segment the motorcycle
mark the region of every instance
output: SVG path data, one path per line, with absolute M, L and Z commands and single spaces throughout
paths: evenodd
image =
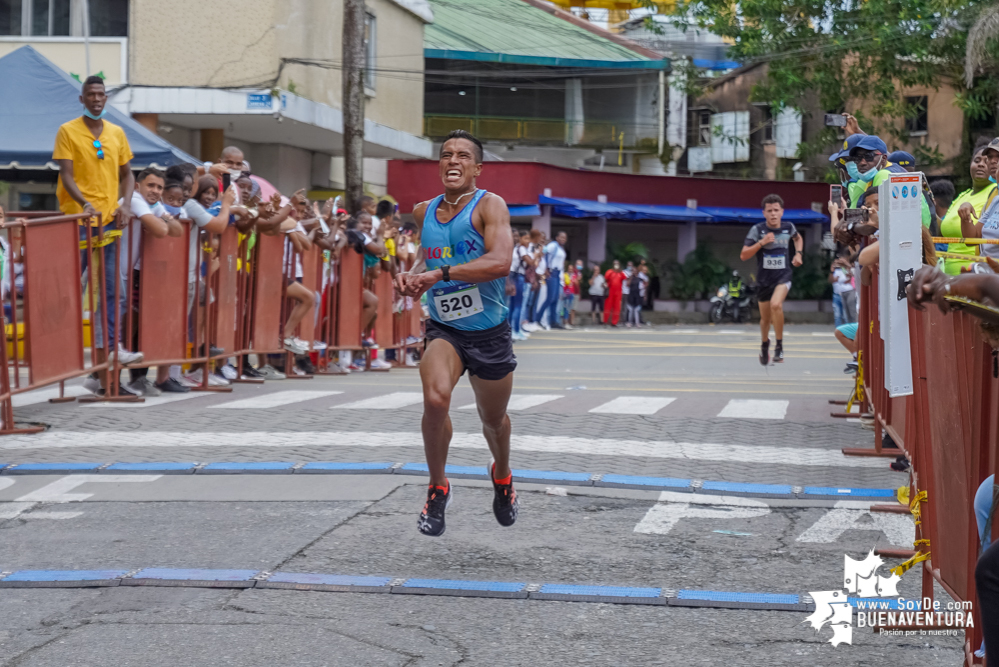
M 718 288 L 716 295 L 710 299 L 709 321 L 713 323 L 721 323 L 725 318 L 729 318 L 736 323 L 741 323 L 750 316 L 755 290 L 750 286 L 743 284 L 736 294 L 731 293 L 728 285 L 724 285 Z

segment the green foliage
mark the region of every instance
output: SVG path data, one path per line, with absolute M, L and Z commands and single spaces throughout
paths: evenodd
M 849 105 L 865 131 L 878 133 L 890 143 L 906 143 L 909 134 L 898 120 L 916 112 L 905 105 L 901 90 L 919 85 L 935 89 L 944 81 L 963 87 L 964 59 L 968 31 L 983 7 L 995 6 L 992 0 L 796 0 L 781 2 L 764 0 L 679 0 L 667 10 L 680 28 L 698 26 L 732 41 L 728 56 L 744 64 L 768 63 L 767 76 L 754 87 L 750 99 L 778 109 L 801 106 L 806 96 L 816 96 L 820 107 L 831 112 L 843 110 Z M 996 105 L 996 79 L 999 75 L 999 60 L 993 57 L 970 91 L 962 95 L 959 106 L 970 118 L 986 116 Z M 802 146 L 798 156 L 803 159 L 825 151 L 835 142 L 835 131 L 824 131 L 819 138 Z M 994 38 L 988 51 L 994 56 L 999 54 Z M 868 116 L 862 119 L 856 109 L 865 108 Z
M 793 300 L 808 299 L 826 299 L 831 298 L 831 286 L 828 281 L 828 277 L 831 265 L 831 259 L 827 254 L 814 247 L 804 250 L 802 266 L 793 268 L 792 286 L 788 298 Z
M 647 247 L 639 241 L 625 244 L 609 244 L 607 248 L 607 258 L 601 265 L 601 269 L 604 273 L 611 268 L 614 260 L 619 261 L 623 269 L 630 260 L 636 265 L 642 260 L 645 260 L 649 268 L 649 276 L 657 274 L 656 266 Z
M 687 300 L 707 299 L 720 285 L 726 283 L 731 272 L 730 267 L 716 257 L 706 242 L 700 242 L 694 251 L 688 254 L 683 263 L 675 261 L 668 262 L 665 270 L 668 280 L 667 292 L 672 299 Z

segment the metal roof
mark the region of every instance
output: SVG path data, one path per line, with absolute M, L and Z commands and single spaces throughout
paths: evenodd
M 435 22 L 426 26 L 424 44 L 426 57 L 459 60 L 468 60 L 548 66 L 637 69 L 665 69 L 669 61 L 651 58 L 520 0 L 430 0 Z

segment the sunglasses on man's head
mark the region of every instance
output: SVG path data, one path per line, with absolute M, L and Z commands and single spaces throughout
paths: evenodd
M 96 154 L 98 159 L 103 160 L 104 158 L 104 154 L 100 140 L 94 140 L 93 145 L 97 150 Z

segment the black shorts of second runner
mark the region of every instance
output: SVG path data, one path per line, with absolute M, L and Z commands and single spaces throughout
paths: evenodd
M 791 287 L 791 280 L 784 283 L 780 283 L 770 286 L 760 287 L 757 294 L 757 298 L 758 302 L 770 302 L 776 287 L 781 285 L 785 285 L 789 291 Z
M 450 343 L 459 356 L 463 365 L 463 374 L 466 369 L 470 374 L 485 380 L 501 380 L 516 369 L 517 363 L 513 350 L 511 329 L 509 323 L 504 322 L 497 326 L 486 330 L 474 331 L 459 330 L 428 318 L 426 322 L 426 334 L 425 339 L 427 343 L 435 339 L 442 339 Z

